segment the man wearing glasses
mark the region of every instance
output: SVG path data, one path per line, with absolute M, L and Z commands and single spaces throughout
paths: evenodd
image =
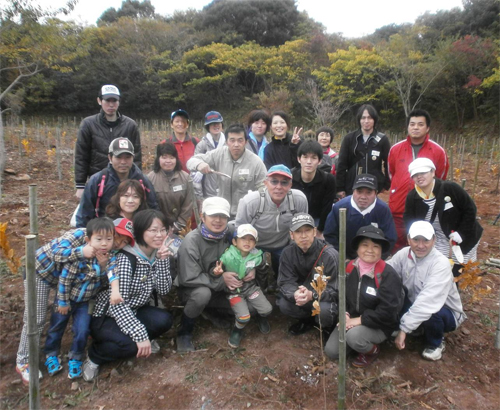
M 132 144 L 134 148 L 134 163 L 142 170 L 142 159 L 140 135 L 136 122 L 130 118 L 120 114 L 118 110 L 120 103 L 120 91 L 115 85 L 103 85 L 96 100 L 101 107 L 100 113 L 86 118 L 82 121 L 79 129 L 75 149 L 75 174 L 76 196 L 80 201 L 88 178 L 106 168 L 109 162 L 108 155 L 108 147 L 115 138 L 127 138 Z
M 265 188 L 263 192 L 254 191 L 247 194 L 240 200 L 236 217 L 236 227 L 242 224 L 251 224 L 258 232 L 259 240 L 257 248 L 270 253 L 273 270 L 275 274 L 272 284 L 267 287 L 267 283 L 259 283 L 262 289 L 267 289 L 268 293 L 276 290 L 275 284 L 279 269 L 279 260 L 282 251 L 291 241 L 289 233 L 292 217 L 297 213 L 308 213 L 308 205 L 306 196 L 299 190 L 291 189 L 292 183 L 292 174 L 289 168 L 283 165 L 274 165 L 268 171 L 264 182 Z

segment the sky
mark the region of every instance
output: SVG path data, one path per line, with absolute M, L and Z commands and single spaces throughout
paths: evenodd
M 420 0 L 413 2 L 401 0 L 296 0 L 299 11 L 305 10 L 311 18 L 323 24 L 326 28 L 328 33 L 342 33 L 345 38 L 359 37 L 373 33 L 376 29 L 389 24 L 413 23 L 417 17 L 428 11 L 433 13 L 439 10 L 448 10 L 455 7 L 462 8 L 462 0 Z M 103 12 L 111 7 L 120 8 L 123 0 L 80 0 L 69 17 L 82 24 L 93 25 Z M 151 0 L 157 14 L 164 15 L 171 15 L 176 10 L 186 10 L 190 8 L 200 10 L 212 0 L 184 0 L 180 1 L 158 0 Z M 65 0 L 33 0 L 33 3 L 55 8 L 65 5 Z M 5 3 L 9 0 L 0 0 L 0 5 Z

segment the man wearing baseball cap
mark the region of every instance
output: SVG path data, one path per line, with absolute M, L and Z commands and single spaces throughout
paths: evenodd
M 116 192 L 119 184 L 126 179 L 134 179 L 140 181 L 145 189 L 147 202 L 150 208 L 158 209 L 155 191 L 150 181 L 134 163 L 134 147 L 131 141 L 126 138 L 116 138 L 109 143 L 108 152 L 109 165 L 106 168 L 91 177 L 89 181 L 86 185 L 76 215 L 76 227 L 85 227 L 90 220 L 96 217 L 101 217 L 105 215 L 105 209 L 111 198 Z
M 370 224 L 382 230 L 390 244 L 390 249 L 382 255 L 383 259 L 387 258 L 396 241 L 397 237 L 396 231 L 392 215 L 387 204 L 377 197 L 377 178 L 370 174 L 361 174 L 356 176 L 353 187 L 353 194 L 342 199 L 334 205 L 326 220 L 324 234 L 325 240 L 339 250 L 339 211 L 342 207 L 346 209 L 346 218 L 348 222 L 348 228 L 346 232 L 346 258 L 353 259 L 357 257 L 356 249 L 352 248 L 351 242 L 359 228 Z
M 308 205 L 306 196 L 299 190 L 291 189 L 292 183 L 292 174 L 289 168 L 284 165 L 273 165 L 267 172 L 264 182 L 265 189 L 261 192 L 257 191 L 251 192 L 246 195 L 240 200 L 236 217 L 236 226 L 243 224 L 250 224 L 255 227 L 259 235 L 258 249 L 271 254 L 271 262 L 276 278 L 278 274 L 281 252 L 290 242 L 289 230 L 292 217 L 299 212 L 308 212 Z M 273 291 L 273 283 L 267 291 Z M 264 289 L 265 284 L 261 284 Z
M 417 329 L 423 330 L 424 334 L 425 346 L 422 355 L 426 360 L 440 360 L 445 349 L 444 334 L 455 330 L 466 318 L 458 291 L 455 285 L 449 260 L 434 247 L 436 238 L 434 229 L 430 223 L 425 221 L 416 221 L 411 225 L 407 237 L 409 245 L 396 253 L 387 263 L 394 268 L 401 277 L 404 285 L 408 292 L 408 300 L 403 309 L 403 314 L 400 321 L 400 329 L 395 340 L 396 347 L 401 350 L 405 348 L 406 335 L 416 333 Z
M 100 88 L 97 101 L 101 108 L 100 113 L 86 118 L 81 122 L 75 148 L 75 174 L 76 196 L 80 200 L 88 178 L 107 167 L 108 159 L 108 146 L 115 138 L 127 138 L 133 146 L 134 161 L 138 167 L 142 169 L 142 159 L 140 135 L 136 122 L 130 118 L 120 114 L 118 110 L 120 104 L 121 94 L 118 88 L 114 85 L 105 85 Z
M 280 261 L 278 281 L 278 287 L 281 297 L 277 298 L 277 304 L 284 315 L 297 319 L 296 323 L 289 327 L 288 332 L 293 335 L 300 335 L 313 328 L 315 324 L 315 317 L 311 316 L 314 301 L 319 301 L 321 309 L 321 325 L 325 328 L 332 328 L 337 323 L 338 315 L 338 307 L 336 302 L 338 298 L 338 252 L 330 245 L 323 240 L 316 237 L 316 230 L 313 217 L 306 213 L 297 213 L 292 218 L 290 228 L 290 237 L 293 242 L 283 250 Z M 318 295 L 311 285 L 312 280 L 316 279 L 318 273 L 316 269 L 322 267 L 324 276 L 329 278 L 326 288 L 322 295 L 321 300 L 318 300 Z
M 232 290 L 242 286 L 243 282 L 238 278 L 238 274 L 234 272 L 225 272 L 217 277 L 209 273 L 211 269 L 230 245 L 231 235 L 228 230 L 228 222 L 230 215 L 230 205 L 226 199 L 219 197 L 212 197 L 204 200 L 202 207 L 202 223 L 185 237 L 178 251 L 178 257 L 179 273 L 174 282 L 178 289 L 179 298 L 184 305 L 180 328 L 177 333 L 177 352 L 184 353 L 195 350 L 192 339 L 195 324 L 198 317 L 203 313 L 206 308 L 220 309 L 232 313 L 225 291 L 226 287 Z M 212 311 L 209 315 L 213 315 L 216 311 Z

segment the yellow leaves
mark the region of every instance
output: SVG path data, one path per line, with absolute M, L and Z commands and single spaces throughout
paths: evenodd
M 324 275 L 324 266 L 322 265 L 315 268 L 316 274 L 314 275 L 314 279 L 311 283 L 312 288 L 315 290 L 318 296 L 317 300 L 314 301 L 313 304 L 312 316 L 319 315 L 321 311 L 319 302 L 318 302 L 321 298 L 323 291 L 326 289 L 327 283 L 330 278 Z
M 499 173 L 499 169 L 498 165 L 495 164 L 491 166 L 490 170 L 493 176 L 497 177 Z
M 51 163 L 53 162 L 55 157 L 56 151 L 56 150 L 57 149 L 53 148 L 49 150 L 47 150 L 48 162 Z
M 27 155 L 29 156 L 31 152 L 31 149 L 29 141 L 27 139 L 23 139 L 21 142 L 24 148 Z
M 0 249 L 2 249 L 5 255 L 5 260 L 8 267 L 13 274 L 17 274 L 18 271 L 21 266 L 21 259 L 15 255 L 14 251 L 11 247 L 9 242 L 8 237 L 7 231 L 8 223 L 0 223 Z
M 455 168 L 454 171 L 454 179 L 456 180 L 460 180 L 461 173 L 461 169 L 459 168 Z
M 482 280 L 481 273 L 481 269 L 479 269 L 479 261 L 474 262 L 468 261 L 464 266 L 461 271 L 461 275 L 453 280 L 459 283 L 459 288 L 462 290 L 470 290 L 472 294 L 472 303 L 479 300 L 491 292 L 491 288 L 488 286 L 485 288 L 478 288 Z

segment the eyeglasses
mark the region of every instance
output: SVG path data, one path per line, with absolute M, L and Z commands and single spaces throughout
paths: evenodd
M 151 229 L 145 230 L 149 233 L 155 236 L 159 235 L 157 234 L 166 235 L 167 233 L 167 229 L 163 228 L 159 230 L 157 229 Z
M 291 180 L 288 179 L 284 180 L 279 180 L 271 179 L 273 180 L 268 180 L 269 182 L 272 186 L 277 186 L 279 183 L 282 187 L 286 187 L 290 185 L 291 184 Z

